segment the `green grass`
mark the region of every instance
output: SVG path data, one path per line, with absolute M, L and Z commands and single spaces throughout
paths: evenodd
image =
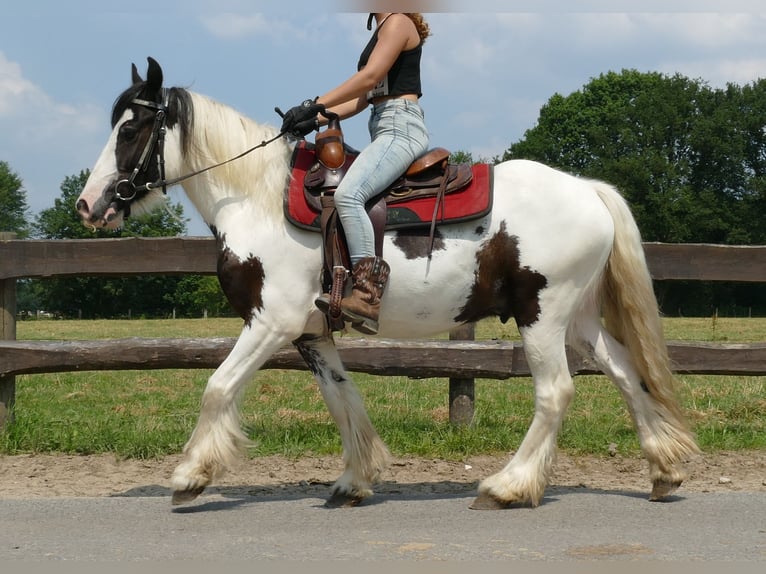
M 0 435 L 0 454 L 55 452 L 88 454 L 110 452 L 122 457 L 150 458 L 180 452 L 196 421 L 200 399 L 210 370 L 152 370 L 25 375 L 17 377 L 16 422 Z M 516 449 L 531 421 L 534 400 L 531 381 L 525 378 L 476 381 L 475 421 L 467 428 L 453 428 L 448 421 L 448 382 L 442 379 L 415 379 L 354 374 L 374 424 L 394 454 L 456 459 L 472 454 L 505 452 Z M 304 371 L 269 370 L 258 373 L 243 396 L 243 424 L 256 443 L 251 455 L 285 454 L 292 455 L 340 453 L 340 439 L 312 377 Z M 704 451 L 760 449 L 766 447 L 766 377 L 681 376 L 679 394 Z M 604 376 L 580 376 L 575 379 L 576 395 L 560 434 L 559 446 L 568 453 L 606 454 L 611 442 L 625 455 L 639 454 L 639 445 L 625 405 L 614 387 Z M 237 336 L 241 323 L 235 319 L 192 320 L 36 321 L 18 323 L 18 339 L 81 339 L 138 337 L 188 337 Z M 766 341 L 766 319 L 669 319 L 664 322 L 668 340 L 731 341 Z M 515 327 L 487 320 L 477 326 L 477 339 L 519 339 Z

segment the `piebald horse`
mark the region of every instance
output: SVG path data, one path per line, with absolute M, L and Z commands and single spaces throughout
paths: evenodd
M 666 498 L 686 479 L 682 463 L 699 451 L 676 398 L 660 317 L 637 226 L 622 195 L 607 183 L 580 178 L 531 161 L 513 160 L 494 166 L 494 204 L 491 212 L 479 220 L 440 226 L 432 249 L 426 235 L 403 230 L 386 232 L 383 250 L 391 268 L 390 281 L 381 301 L 379 336 L 396 339 L 426 337 L 491 316 L 516 320 L 535 387 L 534 418 L 520 446 L 504 468 L 481 481 L 473 508 L 504 508 L 514 504 L 539 505 L 554 464 L 557 435 L 575 390 L 564 348 L 568 344 L 596 364 L 619 389 L 633 419 L 652 480 L 651 501 Z M 314 306 L 321 289 L 322 248 L 320 235 L 294 226 L 286 218 L 282 204 L 294 145 L 271 126 L 259 125 L 228 106 L 183 88 L 165 88 L 159 63 L 150 58 L 145 80 L 132 66 L 132 84 L 115 100 L 111 120 L 113 131 L 75 205 L 86 226 L 114 229 L 128 214 L 146 212 L 164 202 L 163 187 L 183 179 L 182 187 L 218 241 L 218 276 L 223 290 L 245 323 L 233 349 L 209 379 L 202 398 L 199 419 L 171 478 L 174 504 L 192 501 L 235 461 L 249 441 L 240 427 L 239 399 L 246 384 L 273 353 L 291 342 L 304 358 L 340 431 L 345 469 L 334 484 L 327 505 L 350 506 L 365 500 L 387 462 L 388 450 L 373 427 L 354 383 L 342 364 L 325 316 Z M 241 158 L 243 150 L 259 148 Z

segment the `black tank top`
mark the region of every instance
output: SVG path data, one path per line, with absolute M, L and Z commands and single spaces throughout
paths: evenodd
M 368 101 L 381 96 L 398 96 L 408 94 L 416 94 L 418 98 L 422 96 L 420 70 L 423 41 L 417 47 L 401 52 L 384 79 L 367 94 Z M 366 66 L 377 43 L 379 30 L 385 24 L 385 20 L 376 29 L 367 45 L 360 56 L 357 69 L 360 70 Z

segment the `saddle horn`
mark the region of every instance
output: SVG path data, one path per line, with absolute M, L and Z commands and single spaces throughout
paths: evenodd
M 340 125 L 340 120 L 338 114 L 325 114 L 328 119 L 328 124 L 326 129 L 315 136 L 315 145 L 317 158 L 324 166 L 330 169 L 338 169 L 344 165 L 345 161 L 345 155 L 343 135 Z

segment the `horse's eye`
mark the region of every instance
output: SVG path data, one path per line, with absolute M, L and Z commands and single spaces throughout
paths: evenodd
M 138 131 L 134 126 L 128 124 L 124 124 L 119 131 L 119 139 L 125 142 L 130 142 L 136 139 Z

